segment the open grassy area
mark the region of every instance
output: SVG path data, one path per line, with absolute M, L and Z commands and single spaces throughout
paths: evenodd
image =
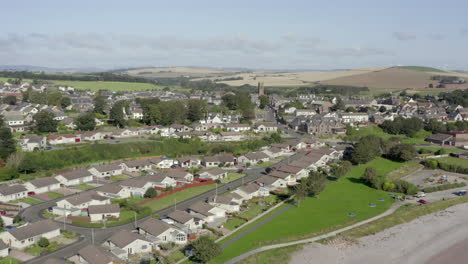
M 256 164 L 255 166 L 267 168 L 265 167 L 268 167 L 276 163 L 272 161 L 266 161 L 268 162 L 259 163 L 261 164 Z
M 86 184 L 79 184 L 81 185 L 76 185 L 75 188 L 81 190 L 86 191 L 84 190 L 88 190 L 96 187 L 94 187 L 94 186 Z
M 222 225 L 227 229 L 232 230 L 233 230 L 238 227 L 245 223 L 246 221 L 239 218 L 233 217 L 231 218 Z
M 378 158 L 366 164 L 354 167 L 345 176 L 334 182 L 330 183 L 318 198 L 307 198 L 301 202 L 299 206 L 293 206 L 269 222 L 224 248 L 222 255 L 214 259 L 211 263 L 222 263 L 232 258 L 255 248 L 266 245 L 302 239 L 314 236 L 320 232 L 336 229 L 377 215 L 387 210 L 393 202 L 386 192 L 375 190 L 362 183 L 361 178 L 366 167 L 374 167 L 379 174 L 386 174 L 401 167 L 405 164 Z M 242 232 L 250 228 L 270 215 L 270 214 L 250 224 L 220 243 L 223 243 Z M 353 211 L 356 215 L 352 218 L 348 214 Z M 370 207 L 369 203 L 375 203 L 377 207 Z M 280 206 L 275 212 L 285 206 Z M 384 201 L 377 200 L 384 197 Z
M 14 258 L 10 257 L 3 257 L 5 258 L 0 258 L 0 264 L 18 264 L 22 262 Z
M 341 235 L 357 238 L 365 236 L 374 234 L 391 227 L 411 221 L 421 216 L 429 214 L 440 211 L 452 206 L 459 204 L 468 202 L 468 196 L 462 196 L 446 200 L 438 201 L 431 203 L 422 206 L 414 204 L 410 204 L 404 205 L 397 209 L 394 213 L 362 226 L 351 229 L 340 234 Z
M 239 264 L 280 264 L 289 263 L 291 259 L 291 253 L 302 249 L 302 245 L 296 245 L 292 246 L 281 248 L 270 250 L 255 254 L 237 263 Z
M 416 148 L 418 151 L 423 150 L 427 150 L 432 152 L 436 152 L 440 150 L 441 148 L 436 146 L 432 147 L 421 146 Z M 445 150 L 449 152 L 456 153 L 457 153 L 465 150 L 462 149 L 456 148 L 443 148 Z
M 404 69 L 417 71 L 424 72 L 446 72 L 444 71 L 436 68 L 421 66 L 398 66 L 398 68 Z
M 44 253 L 48 253 L 56 250 L 63 245 L 60 244 L 54 241 L 53 241 L 45 248 L 43 248 L 36 245 L 34 245 L 26 249 L 25 252 L 32 255 L 39 256 L 42 252 Z
M 249 208 L 244 212 L 239 215 L 240 216 L 247 219 L 252 219 L 263 212 L 264 210 L 268 208 L 268 206 L 261 206 L 257 204 L 253 203 L 249 203 Z
M 64 85 L 71 86 L 77 89 L 86 90 L 96 91 L 100 90 L 119 91 L 123 91 L 152 90 L 159 90 L 165 87 L 148 83 L 141 83 L 121 82 L 99 81 L 74 81 L 50 80 L 57 85 Z
M 112 176 L 111 175 L 110 180 L 114 182 L 116 181 L 128 179 L 129 177 L 125 175 L 114 175 L 116 176 Z
M 386 175 L 387 178 L 391 181 L 396 180 L 409 174 L 423 167 L 421 164 L 414 162 L 407 162 L 407 163 L 398 169 L 391 172 Z
M 135 216 L 135 215 L 134 211 L 130 211 L 128 210 L 122 209 L 120 213 L 120 217 L 119 220 L 115 221 L 110 221 L 106 222 L 105 226 L 113 226 L 122 224 L 130 222 L 134 220 Z M 105 225 L 101 222 L 94 223 L 82 222 L 74 221 L 73 224 L 75 225 L 89 227 L 102 227 Z M 137 218 L 142 216 L 137 216 Z
M 25 197 L 27 198 L 17 199 L 19 200 L 10 201 L 10 203 L 17 203 L 22 202 L 32 205 L 42 203 L 42 201 L 29 197 Z
M 222 179 L 221 182 L 223 183 L 227 183 L 233 181 L 242 177 L 246 175 L 245 174 L 237 173 L 228 173 L 226 178 Z
M 187 199 L 215 188 L 215 184 L 208 184 L 210 185 L 206 185 L 192 188 L 184 190 L 167 196 L 162 198 L 153 200 L 147 203 L 142 204 L 142 206 L 149 207 L 153 211 L 157 211 L 164 208 L 171 206 L 173 206 L 176 201 L 180 202 Z
M 177 250 L 175 251 L 171 254 L 168 257 L 168 259 L 174 262 L 174 263 L 184 258 L 185 257 L 183 253 L 181 252 L 183 251 Z
M 47 192 L 48 197 L 50 197 L 52 199 L 57 199 L 65 196 L 63 195 L 58 193 L 52 192 Z
M 460 166 L 466 168 L 468 168 L 468 160 L 464 159 L 457 158 L 453 157 L 446 157 L 442 158 L 438 158 L 437 161 L 442 162 L 448 164 Z
M 385 132 L 379 127 L 375 125 L 369 125 L 371 126 L 356 128 L 351 128 L 348 134 L 345 138 L 346 140 L 355 141 L 359 140 L 361 138 L 366 136 L 373 135 L 386 139 L 393 137 L 399 137 L 402 143 L 413 144 L 431 144 L 423 140 L 432 134 L 430 132 L 423 130 L 418 131 L 413 137 L 408 137 L 404 135 L 395 135 L 389 134 Z

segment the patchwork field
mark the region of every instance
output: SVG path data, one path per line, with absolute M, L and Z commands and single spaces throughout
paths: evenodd
M 152 67 L 150 68 L 143 68 L 128 70 L 126 73 L 133 76 L 143 77 L 162 78 L 174 78 L 183 76 L 198 77 L 203 77 L 222 76 L 231 75 L 237 72 L 233 71 L 220 69 L 196 67 Z

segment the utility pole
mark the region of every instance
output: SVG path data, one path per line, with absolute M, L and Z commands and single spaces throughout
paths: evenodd
M 177 205 L 177 200 L 178 199 L 174 198 L 174 210 L 177 210 L 176 203 Z
M 92 243 L 94 246 L 94 228 L 90 229 L 92 230 Z
M 64 230 L 66 230 L 66 213 L 64 209 L 63 212 L 64 210 L 64 215 L 63 220 L 64 218 L 63 222 L 64 226 Z
M 135 211 L 134 214 L 134 218 L 135 224 L 135 228 L 137 228 L 137 215 Z

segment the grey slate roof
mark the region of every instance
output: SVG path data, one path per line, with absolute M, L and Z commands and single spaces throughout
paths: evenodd
M 147 239 L 141 235 L 137 233 L 132 232 L 128 230 L 121 230 L 109 237 L 109 241 L 116 245 L 118 247 L 122 249 L 133 242 L 137 240 L 142 240 L 147 241 Z
M 78 251 L 78 255 L 79 255 L 89 263 L 92 264 L 108 264 L 113 261 L 117 263 L 123 263 L 125 262 L 121 260 L 116 257 L 111 253 L 103 248 L 99 246 L 92 245 L 88 245 Z
M 105 204 L 103 205 L 90 205 L 88 208 L 88 213 L 91 214 L 101 214 L 112 213 L 116 213 L 120 212 L 120 208 L 118 204 Z
M 76 169 L 57 174 L 63 176 L 64 178 L 68 180 L 72 180 L 82 178 L 89 176 L 93 176 L 92 175 L 88 170 L 83 168 L 78 168 L 80 169 Z
M 14 194 L 22 192 L 26 192 L 28 190 L 22 185 L 3 185 L 5 186 L 0 186 L 0 194 L 5 196 L 8 195 Z
M 20 241 L 23 240 L 44 234 L 45 233 L 58 229 L 60 229 L 59 225 L 53 221 L 49 219 L 48 220 L 44 220 L 37 222 L 32 223 L 28 225 L 12 230 L 8 231 L 15 238 Z
M 157 219 L 151 218 L 143 222 L 138 226 L 139 228 L 144 230 L 152 235 L 157 237 L 158 236 L 162 233 L 171 228 L 173 228 L 172 226 L 165 222 Z
M 57 184 L 60 182 L 53 177 L 43 177 L 45 178 L 40 178 L 30 181 L 31 184 L 38 188 L 45 187 L 50 185 Z
M 179 223 L 184 224 L 194 218 L 195 217 L 186 212 L 178 210 L 176 210 L 167 215 L 167 217 Z

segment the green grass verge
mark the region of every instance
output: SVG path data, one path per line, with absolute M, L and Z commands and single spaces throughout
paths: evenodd
M 404 205 L 397 209 L 394 213 L 362 226 L 351 229 L 340 234 L 341 235 L 357 238 L 369 235 L 372 235 L 381 231 L 397 225 L 409 222 L 419 217 L 440 211 L 455 205 L 464 203 L 468 202 L 468 196 L 462 196 L 446 200 L 438 201 L 424 205 L 408 204 Z
M 116 176 L 111 176 L 110 179 L 111 181 L 116 182 L 116 181 L 128 179 L 129 177 L 125 175 L 114 175 Z
M 83 191 L 95 188 L 94 186 L 86 184 L 81 184 L 74 187 L 77 189 L 82 190 L 83 190 Z
M 398 66 L 398 68 L 403 69 L 412 70 L 422 72 L 442 72 L 440 73 L 447 72 L 436 68 L 421 66 Z
M 270 250 L 255 254 L 237 263 L 240 264 L 280 264 L 289 263 L 291 259 L 291 254 L 296 251 L 302 250 L 302 245 L 295 245 L 292 246 L 281 248 Z
M 334 182 L 330 183 L 318 198 L 307 198 L 301 202 L 299 206 L 293 206 L 272 220 L 223 249 L 223 254 L 209 263 L 222 263 L 245 252 L 261 246 L 303 239 L 314 236 L 321 232 L 337 229 L 355 222 L 364 220 L 384 212 L 390 207 L 393 201 L 386 192 L 375 190 L 362 183 L 361 178 L 366 167 L 373 167 L 380 174 L 386 174 L 401 167 L 405 164 L 378 158 L 366 164 L 354 167 L 345 176 Z M 270 213 L 237 232 L 220 243 L 222 243 L 246 230 L 267 217 Z M 351 212 L 356 212 L 355 218 L 347 215 Z M 369 203 L 375 203 L 377 207 L 369 207 Z M 285 206 L 279 206 L 273 213 Z M 379 198 L 385 198 L 382 202 L 378 201 Z
M 223 224 L 224 228 L 231 230 L 233 230 L 238 227 L 245 223 L 247 221 L 234 217 L 231 218 Z
M 133 221 L 135 217 L 135 215 L 134 211 L 125 210 L 121 210 L 120 215 L 120 217 L 118 221 L 110 221 L 106 222 L 105 226 L 114 226 L 127 223 Z M 96 223 L 81 222 L 75 221 L 71 224 L 79 226 L 92 227 L 103 227 L 104 225 L 102 222 Z M 141 215 L 137 215 L 137 218 L 143 216 Z
M 249 208 L 244 212 L 238 215 L 241 217 L 247 219 L 252 219 L 263 212 L 264 210 L 268 208 L 268 206 L 261 206 L 257 204 L 251 203 L 249 204 Z
M 447 164 L 459 166 L 464 168 L 468 168 L 468 160 L 464 159 L 457 158 L 453 157 L 446 157 L 442 158 L 438 158 L 437 161 L 442 162 Z
M 268 167 L 276 163 L 272 161 L 266 161 L 268 162 L 259 163 L 261 164 L 256 164 L 255 166 L 267 168 L 265 167 Z
M 18 200 L 10 201 L 10 203 L 17 203 L 22 202 L 32 205 L 42 203 L 42 201 L 29 197 L 25 198 L 19 199 Z
M 52 192 L 47 192 L 48 197 L 52 199 L 57 199 L 65 196 L 63 195 L 58 193 Z
M 244 176 L 245 176 L 245 174 L 237 173 L 228 173 L 226 178 L 222 179 L 221 181 L 222 183 L 226 183 L 231 182 Z
M 209 184 L 211 185 L 206 185 L 183 190 L 179 192 L 157 199 L 151 201 L 147 203 L 141 204 L 141 206 L 148 207 L 154 212 L 167 207 L 173 206 L 176 201 L 180 202 L 188 199 L 199 194 L 203 193 L 215 188 L 215 184 Z
M 3 257 L 5 258 L 0 258 L 0 264 L 17 264 L 21 263 L 21 261 L 11 257 Z

